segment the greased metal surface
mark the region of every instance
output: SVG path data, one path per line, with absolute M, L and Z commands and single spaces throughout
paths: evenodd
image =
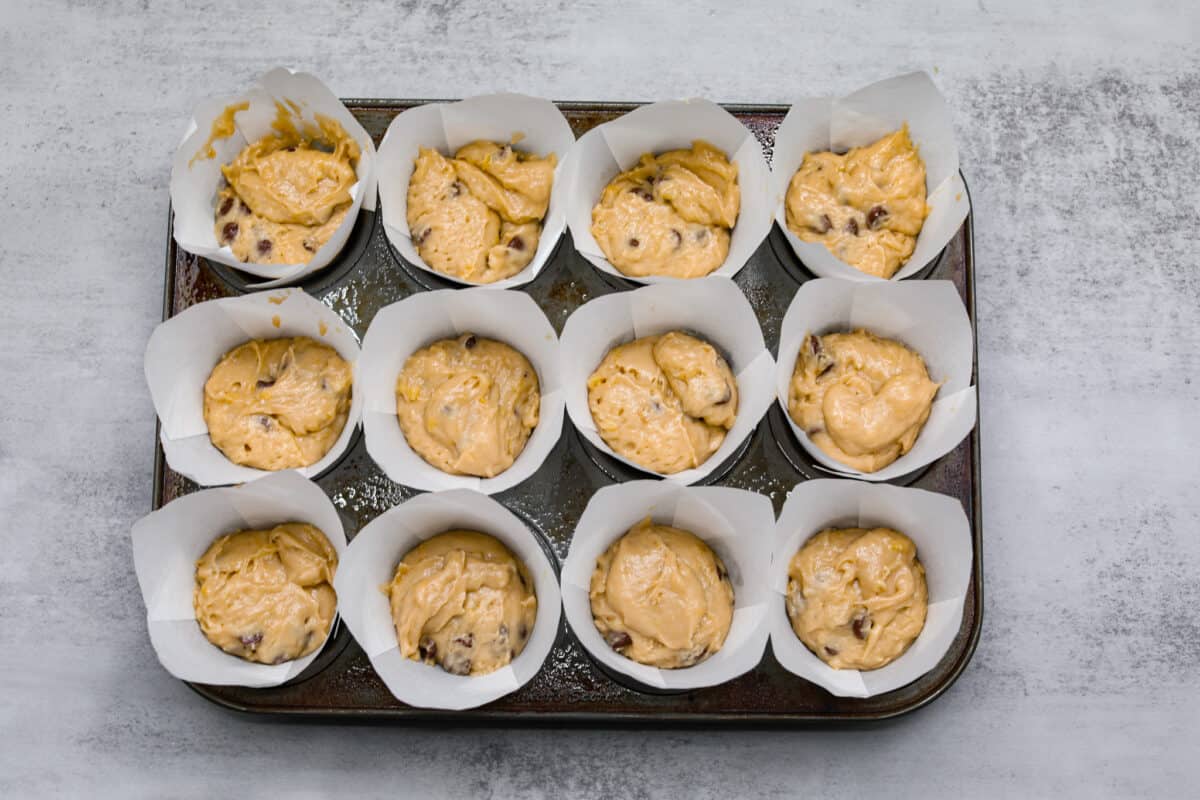
M 415 709 L 397 701 L 376 676 L 363 652 L 340 624 L 311 668 L 293 682 L 270 690 L 193 685 L 204 697 L 235 710 L 316 717 L 525 724 L 759 724 L 814 724 L 877 720 L 910 711 L 938 697 L 957 677 L 973 653 L 982 622 L 982 548 L 979 494 L 979 426 L 958 447 L 923 471 L 894 481 L 958 497 L 972 522 L 974 567 L 959 634 L 943 660 L 919 680 L 898 690 L 867 699 L 837 698 L 780 668 L 769 648 L 758 668 L 721 686 L 679 694 L 651 694 L 625 686 L 600 670 L 562 623 L 557 641 L 539 674 L 519 691 L 479 709 L 457 712 Z M 563 435 L 540 469 L 529 480 L 494 497 L 541 535 L 560 561 L 565 558 L 574 526 L 593 491 L 612 482 L 645 476 L 588 446 L 565 419 Z M 340 257 L 300 285 L 340 314 L 361 338 L 378 309 L 419 291 L 456 285 L 403 263 L 387 242 L 376 214 L 362 213 Z M 774 405 L 745 446 L 703 482 L 750 489 L 770 497 L 777 512 L 791 486 L 821 474 L 793 437 L 780 409 Z M 379 514 L 418 492 L 391 482 L 369 458 L 360 434 L 340 462 L 317 479 L 344 517 L 348 538 Z M 734 279 L 756 311 L 769 350 L 777 352 L 780 321 L 798 285 L 809 278 L 776 228 Z M 599 272 L 576 253 L 566 232 L 545 271 L 522 289 L 538 302 L 558 332 L 573 309 L 596 296 L 637 286 Z M 253 279 L 176 249 L 168 229 L 164 319 L 193 304 L 242 292 Z M 975 322 L 971 216 L 937 260 L 919 276 L 954 281 Z M 346 105 L 378 143 L 396 113 L 425 101 L 347 100 Z M 725 105 L 757 136 L 769 158 L 775 130 L 788 108 L 781 106 Z M 577 136 L 635 107 L 626 103 L 559 103 Z M 170 471 L 157 448 L 153 507 L 196 490 L 196 485 Z

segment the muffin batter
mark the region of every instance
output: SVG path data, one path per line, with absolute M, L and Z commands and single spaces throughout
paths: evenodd
M 825 454 L 849 467 L 868 473 L 880 470 L 911 450 L 929 415 L 939 385 L 931 381 L 921 356 L 896 341 L 881 338 L 862 329 L 849 333 L 838 333 L 821 336 L 807 335 L 801 347 L 790 384 L 788 409 L 792 419 Z
M 669 475 L 704 463 L 720 446 L 736 418 L 738 402 L 737 383 L 728 364 L 711 344 L 677 330 L 662 335 L 645 337 L 611 349 L 588 380 L 588 405 L 600 436 L 617 453 L 647 470 Z
M 828 152 L 808 153 L 790 182 L 786 197 L 786 216 L 788 228 L 803 241 L 822 243 L 838 259 L 868 274 L 889 279 L 910 257 L 927 213 L 925 167 L 910 139 L 906 126 L 867 146 L 853 149 L 843 155 Z
M 234 161 L 221 168 L 227 184 L 217 192 L 215 234 L 219 244 L 230 247 L 239 261 L 268 264 L 301 264 L 310 261 L 314 253 L 333 236 L 354 203 L 349 191 L 357 181 L 355 169 L 361 152 L 358 144 L 336 120 L 317 114 L 317 126 L 306 125 L 306 131 L 297 130 L 284 106 L 279 105 L 273 133 L 246 147 Z
M 706 142 L 697 139 L 690 149 L 673 150 L 659 155 L 643 154 L 637 166 L 618 175 L 607 185 L 592 212 L 592 235 L 610 263 L 623 274 L 634 277 L 665 276 L 680 278 L 703 277 L 722 265 L 729 251 L 730 233 L 737 219 L 740 206 L 737 164 L 731 164 L 725 154 Z
M 223 356 L 208 378 L 204 390 L 204 416 L 212 443 L 234 463 L 265 470 L 293 469 L 308 466 L 322 459 L 337 441 L 348 419 L 352 392 L 352 367 L 333 349 L 306 337 L 248 341 Z
M 505 666 L 523 651 L 536 618 L 537 604 L 533 582 L 526 568 L 497 538 L 478 532 L 458 530 L 434 536 L 407 553 L 398 565 L 393 580 L 382 589 L 389 595 L 394 624 L 402 656 L 440 666 L 454 675 L 485 675 Z
M 198 623 L 208 640 L 228 653 L 253 662 L 276 664 L 306 656 L 322 645 L 329 633 L 336 607 L 336 595 L 332 585 L 338 561 L 336 551 L 321 531 L 306 523 L 284 523 L 271 529 L 238 531 L 218 538 L 197 562 L 193 602 Z
M 430 464 L 447 473 L 491 478 L 508 469 L 522 452 L 539 419 L 540 399 L 537 374 L 525 356 L 506 344 L 465 333 L 454 339 L 441 340 L 409 356 L 397 380 L 397 416 L 403 433 L 410 447 Z
M 636 662 L 665 669 L 682 668 L 696 665 L 721 649 L 729 630 L 733 616 L 734 592 L 723 563 L 704 542 L 690 532 L 652 522 L 648 517 L 629 530 L 600 556 L 590 582 L 591 609 L 598 630 L 613 649 Z
M 824 530 L 807 541 L 789 564 L 786 608 L 795 633 L 810 650 L 835 669 L 873 670 L 884 666 L 903 654 L 924 628 L 927 606 L 927 591 L 924 571 L 911 539 L 888 528 Z
M 534 259 L 541 231 L 541 222 L 547 212 L 557 160 L 555 153 L 541 158 L 495 142 L 475 141 L 459 149 L 451 160 L 435 150 L 421 147 L 407 192 L 407 220 L 414 245 L 423 260 L 432 270 L 474 283 L 491 283 L 519 273 Z

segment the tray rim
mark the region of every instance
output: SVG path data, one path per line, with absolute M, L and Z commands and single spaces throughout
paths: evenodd
M 964 649 L 945 679 L 927 694 L 902 706 L 860 717 L 843 713 L 797 713 L 763 714 L 740 712 L 721 713 L 705 712 L 685 713 L 666 711 L 655 713 L 540 711 L 495 711 L 486 707 L 454 711 L 407 707 L 403 710 L 356 707 L 318 709 L 237 703 L 221 696 L 203 684 L 181 681 L 201 697 L 225 710 L 256 718 L 322 723 L 385 723 L 428 727 L 436 725 L 487 727 L 521 726 L 586 728 L 643 726 L 658 728 L 854 728 L 891 721 L 930 705 L 955 684 L 973 658 L 981 636 L 985 610 L 983 571 L 980 381 L 978 365 L 978 319 L 976 305 L 974 227 L 974 208 L 969 185 L 960 165 L 959 173 L 970 204 L 966 221 L 966 262 L 965 277 L 966 303 L 972 324 L 972 366 L 975 386 L 976 424 L 969 436 L 972 461 L 971 480 L 973 566 L 970 586 L 975 598 L 975 619 Z M 169 320 L 173 303 L 177 246 L 173 234 L 173 207 L 167 201 L 167 240 L 161 321 Z M 385 111 L 398 107 L 457 102 L 453 99 L 339 98 L 346 107 Z M 626 113 L 651 101 L 551 101 L 562 111 Z M 161 442 L 161 423 L 156 416 L 152 511 L 161 508 L 165 458 Z M 792 105 L 776 103 L 719 102 L 719 106 L 733 114 L 786 114 Z

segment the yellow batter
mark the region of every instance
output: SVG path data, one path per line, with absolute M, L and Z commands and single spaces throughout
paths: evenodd
M 924 570 L 917 557 L 915 545 L 907 536 L 887 528 L 864 529 L 827 529 L 810 538 L 789 563 L 786 607 L 795 633 L 810 650 L 835 669 L 873 670 L 884 666 L 904 653 L 924 628 L 927 606 L 927 591 Z
M 473 283 L 491 283 L 517 274 L 534 259 L 541 231 L 541 222 L 547 212 L 557 160 L 555 153 L 540 157 L 489 141 L 475 141 L 459 149 L 451 160 L 432 149 L 420 148 L 407 192 L 407 220 L 414 245 L 423 260 L 433 270 Z
M 466 333 L 455 339 L 441 340 L 412 354 L 406 361 L 397 381 L 397 417 L 409 446 L 426 461 L 446 473 L 491 478 L 509 468 L 523 450 L 539 419 L 540 401 L 539 383 L 535 370 L 522 354 L 505 344 Z
M 838 259 L 868 274 L 889 279 L 910 257 L 927 213 L 925 166 L 911 140 L 906 126 L 867 146 L 853 149 L 842 155 L 829 152 L 808 153 L 790 182 L 786 197 L 787 227 L 803 241 L 822 243 Z
M 355 171 L 361 148 L 336 120 L 317 114 L 317 125 L 305 124 L 303 131 L 296 127 L 286 108 L 278 102 L 275 132 L 245 147 L 235 160 L 221 168 L 227 184 L 218 192 L 215 219 L 215 234 L 220 245 L 229 246 L 239 261 L 268 264 L 298 264 L 310 261 L 314 253 L 334 235 L 354 202 L 349 190 L 358 181 Z M 214 122 L 214 136 L 223 117 Z M 233 126 L 222 124 L 221 133 Z
M 801 347 L 790 384 L 788 408 L 791 418 L 805 431 L 811 441 L 832 458 L 862 472 L 876 472 L 910 451 L 930 413 L 932 403 L 940 385 L 931 381 L 922 357 L 895 340 L 884 339 L 862 329 L 849 333 L 838 333 L 821 336 L 807 335 Z
M 593 208 L 591 233 L 608 260 L 619 272 L 632 277 L 657 276 L 689 278 L 705 276 L 722 265 L 729 251 L 730 232 L 736 222 L 741 204 L 737 165 L 730 162 L 724 153 L 707 142 L 696 140 L 690 149 L 672 150 L 659 155 L 643 154 L 637 166 L 616 176 L 605 188 L 597 205 Z
M 265 470 L 294 469 L 314 464 L 327 454 L 339 437 L 348 419 L 352 393 L 352 367 L 332 348 L 305 337 L 247 341 L 224 355 L 210 374 L 204 389 L 204 416 L 212 443 L 234 463 Z
M 612 349 L 588 379 L 588 401 L 593 420 L 602 439 L 618 454 L 648 470 L 662 474 L 671 474 L 702 465 L 720 446 L 736 418 L 738 403 L 737 383 L 728 364 L 711 344 L 677 330 L 658 336 L 644 337 Z
M 731 625 L 735 595 L 723 563 L 704 542 L 690 532 L 652 522 L 648 517 L 629 530 L 600 556 L 590 582 L 591 607 L 596 627 L 614 650 L 639 663 L 666 669 L 690 667 L 704 660 L 721 649 Z
M 197 620 L 206 638 L 224 651 L 252 662 L 276 664 L 306 656 L 322 645 L 328 635 L 336 607 L 336 595 L 332 585 L 338 561 L 336 552 L 321 530 L 304 523 L 284 523 L 271 529 L 238 531 L 218 538 L 197 562 L 193 600 Z
M 400 651 L 404 657 L 438 665 L 455 675 L 485 675 L 505 666 L 523 651 L 536 618 L 537 604 L 533 582 L 525 566 L 497 539 L 479 532 L 457 530 L 433 536 L 406 554 L 397 566 L 393 580 L 382 588 L 389 598 Z

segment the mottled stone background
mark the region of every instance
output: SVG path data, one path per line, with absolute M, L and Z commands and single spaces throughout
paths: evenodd
M 0 1 L 0 186 L 0 301 L 0 795 L 317 796 L 348 792 L 439 797 L 847 796 L 1180 796 L 1200 778 L 1200 491 L 1198 202 L 1200 115 L 1200 16 L 1194 3 L 926 2 L 734 3 L 712 8 L 687 0 L 646 8 L 611 0 L 477 4 L 295 0 L 241 5 Z M 129 525 L 150 507 L 153 413 L 140 369 L 143 346 L 160 313 L 169 160 L 194 103 L 205 95 L 231 92 L 281 62 L 313 71 L 344 96 L 458 96 L 507 87 L 560 99 L 645 99 L 699 95 L 722 101 L 785 101 L 795 94 L 844 91 L 899 71 L 929 69 L 952 105 L 977 217 L 987 608 L 982 643 L 962 679 L 933 706 L 885 727 L 862 731 L 718 732 L 431 730 L 267 724 L 217 710 L 164 673 L 150 650 L 130 557 Z

